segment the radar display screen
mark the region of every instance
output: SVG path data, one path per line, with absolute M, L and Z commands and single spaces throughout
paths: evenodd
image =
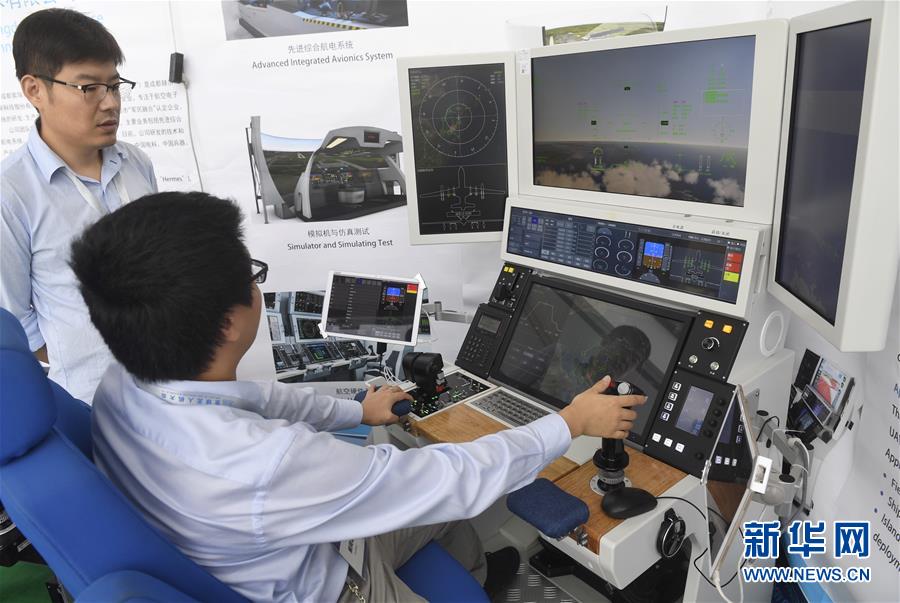
M 735 37 L 604 50 L 533 58 L 532 63 L 533 147 L 533 180 L 535 185 L 736 206 L 744 206 L 755 45 L 755 36 Z
M 418 304 L 421 288 L 418 282 L 402 282 L 348 275 L 334 274 L 329 286 L 329 297 L 325 330 L 328 335 L 352 336 L 364 339 L 385 340 L 403 343 L 413 343 L 417 334 L 420 321 Z
M 783 191 L 783 201 L 775 281 L 832 325 L 836 319 L 853 188 L 869 46 L 870 20 L 800 34 L 797 39 L 793 94 Z
M 746 250 L 746 241 L 677 230 L 664 229 L 516 207 L 511 207 L 507 253 L 545 261 L 714 299 L 734 304 L 737 300 Z
M 574 397 L 608 374 L 618 381 L 626 381 L 640 388 L 649 397 L 645 404 L 636 408 L 637 416 L 628 439 L 640 445 L 644 443 L 649 426 L 687 332 L 690 317 L 674 311 L 666 311 L 590 290 L 561 284 L 551 286 L 542 282 L 533 282 L 505 349 L 500 355 L 503 359 L 496 374 L 498 380 L 558 408 L 566 406 Z
M 508 188 L 505 87 L 505 69 L 503 63 L 491 64 L 412 68 L 408 72 L 410 92 L 419 231 L 423 235 L 456 233 L 498 232 L 502 230 L 505 204 Z

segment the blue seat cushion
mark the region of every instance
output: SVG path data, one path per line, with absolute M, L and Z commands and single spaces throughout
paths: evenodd
M 554 538 L 562 538 L 587 521 L 590 514 L 589 509 L 583 501 L 565 492 L 547 479 L 539 478 L 532 483 L 508 495 L 507 504 L 509 510 L 548 536 Z
M 431 542 L 420 550 L 396 571 L 396 575 L 415 593 L 433 603 L 489 602 L 487 595 L 476 579 L 436 542 Z

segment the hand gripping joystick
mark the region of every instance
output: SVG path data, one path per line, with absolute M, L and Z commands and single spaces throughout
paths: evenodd
M 634 488 L 626 485 L 624 470 L 629 465 L 629 458 L 622 439 L 603 438 L 602 445 L 594 454 L 593 461 L 598 470 L 596 484 L 597 488 L 603 495 L 602 507 L 605 513 L 611 517 L 623 519 L 637 515 L 653 509 L 656 505 L 656 499 L 648 492 L 639 488 Z M 630 383 L 610 381 L 610 385 L 604 394 L 609 395 L 645 395 L 640 389 Z
M 401 416 L 405 416 L 411 412 L 411 404 L 409 400 L 401 400 L 392 405 L 391 411 L 394 415 Z M 361 390 L 355 395 L 354 399 L 361 403 L 367 394 L 367 390 Z M 376 386 L 376 392 L 380 387 Z

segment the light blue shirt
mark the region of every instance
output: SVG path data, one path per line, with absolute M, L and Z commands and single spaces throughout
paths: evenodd
M 400 528 L 474 517 L 505 493 L 529 484 L 548 463 L 565 453 L 572 439 L 564 419 L 553 413 L 523 427 L 508 430 L 465 444 L 440 444 L 402 451 L 391 445 L 361 447 L 341 441 L 326 432 L 357 426 L 363 417 L 360 403 L 317 394 L 310 388 L 275 382 L 169 382 L 152 386 L 137 381 L 118 364 L 111 364 L 94 397 L 92 424 L 95 464 L 126 494 L 152 524 L 189 557 L 244 596 L 255 601 L 337 601 L 349 568 L 332 543 L 386 533 Z
M 50 366 L 49 376 L 75 397 L 90 403 L 99 380 L 113 358 L 92 323 L 69 263 L 71 241 L 103 215 L 84 198 L 66 172 L 75 175 L 99 202 L 105 213 L 122 206 L 118 187 L 124 188 L 130 201 L 157 191 L 154 172 L 148 156 L 134 146 L 121 142 L 103 149 L 100 181 L 74 174 L 61 158 L 46 145 L 35 127 L 31 130 L 27 143 L 3 160 L 0 190 L 0 250 L 2 265 L 0 272 L 0 305 L 15 315 L 23 325 L 33 351 L 46 344 Z

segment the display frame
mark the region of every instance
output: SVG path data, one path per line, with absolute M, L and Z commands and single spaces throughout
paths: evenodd
M 406 176 L 409 240 L 412 245 L 425 244 L 458 243 L 496 241 L 501 239 L 502 231 L 457 233 L 423 234 L 420 229 L 415 161 L 415 147 L 410 95 L 409 69 L 444 67 L 461 67 L 497 63 L 504 64 L 504 82 L 506 114 L 507 190 L 507 197 L 516 195 L 519 178 L 518 173 L 516 129 L 516 89 L 513 51 L 470 54 L 421 56 L 417 57 L 398 57 L 397 64 L 400 98 L 401 134 L 406 142 L 402 160 L 403 172 Z
M 755 224 L 728 223 L 689 216 L 675 216 L 665 213 L 631 209 L 627 210 L 598 204 L 588 204 L 543 198 L 516 197 L 508 200 L 505 215 L 500 257 L 505 261 L 530 267 L 544 271 L 604 285 L 614 289 L 670 302 L 675 302 L 730 316 L 747 319 L 750 309 L 751 301 L 758 283 L 765 278 L 763 274 L 758 274 L 768 252 L 769 227 Z M 514 254 L 508 252 L 510 216 L 513 207 L 564 214 L 609 221 L 627 223 L 741 240 L 746 243 L 743 265 L 736 303 L 732 303 L 644 283 L 602 274 L 596 272 Z
M 540 285 L 574 294 L 592 298 L 610 304 L 679 322 L 684 325 L 684 330 L 678 337 L 671 357 L 662 374 L 667 378 L 675 370 L 680 355 L 690 332 L 691 325 L 696 316 L 695 312 L 643 301 L 608 291 L 598 287 L 537 273 L 530 279 L 520 297 L 519 309 L 508 327 L 500 344 L 489 373 L 491 382 L 521 393 L 537 401 L 549 409 L 558 411 L 565 407 L 567 403 L 561 406 L 555 401 L 550 399 L 542 392 L 508 377 L 500 372 L 500 366 L 512 341 L 523 308 L 534 287 Z M 647 400 L 645 407 L 647 419 L 642 433 L 635 437 L 632 431 L 627 437 L 628 441 L 638 446 L 643 446 L 647 439 L 659 407 L 666 392 L 667 381 L 661 383 L 656 400 Z
M 572 44 L 557 45 L 518 52 L 516 59 L 516 75 L 519 175 L 518 191 L 523 195 L 586 202 L 763 224 L 772 224 L 775 184 L 771 177 L 777 168 L 785 66 L 784 62 L 787 46 L 788 24 L 786 20 L 774 19 L 702 28 L 659 32 Z M 755 36 L 754 64 L 744 200 L 743 207 L 623 194 L 534 185 L 533 149 L 532 60 L 536 58 L 733 37 Z
M 339 271 L 331 270 L 328 274 L 320 324 L 319 328 L 323 338 L 357 339 L 382 343 L 416 346 L 418 338 L 418 329 L 424 296 L 425 283 L 420 275 L 413 277 L 402 277 Z M 365 335 L 344 333 L 327 330 L 328 313 L 330 305 L 330 300 L 335 276 L 353 277 L 385 281 L 393 281 L 417 285 L 416 302 L 413 314 L 414 318 L 411 331 L 411 338 L 406 340 L 382 338 Z
M 885 31 L 887 24 L 897 21 L 897 3 L 855 2 L 792 18 L 789 31 L 781 141 L 777 171 L 771 262 L 768 273 L 768 292 L 831 344 L 843 352 L 879 351 L 884 347 L 889 326 L 898 268 L 898 187 L 896 178 L 898 117 L 896 107 L 898 80 L 896 69 L 897 41 L 894 33 Z M 866 70 L 849 213 L 835 319 L 832 323 L 777 281 L 777 275 L 784 205 L 785 181 L 796 75 L 797 39 L 802 34 L 865 20 L 871 20 Z M 871 261 L 876 256 L 880 263 L 878 277 L 873 278 Z

